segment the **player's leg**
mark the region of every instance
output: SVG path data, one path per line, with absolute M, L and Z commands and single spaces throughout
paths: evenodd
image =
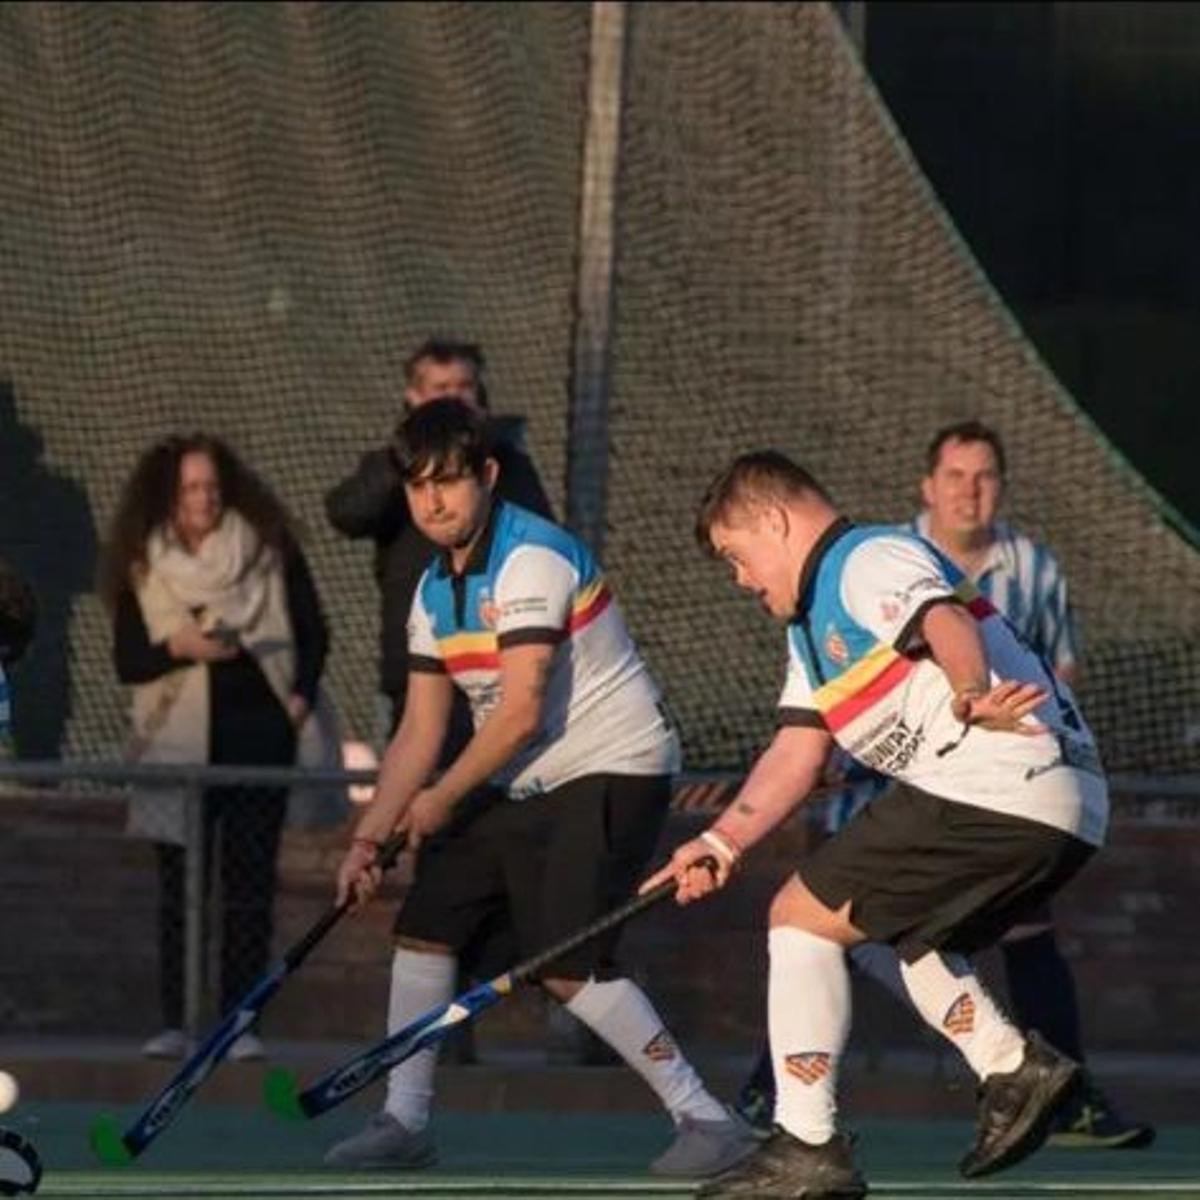
M 859 902 L 862 919 L 872 936 L 893 942 L 902 954 L 905 983 L 915 1006 L 929 1024 L 959 1050 L 981 1081 L 977 1139 L 959 1165 L 965 1176 L 976 1177 L 1006 1168 L 1035 1151 L 1044 1141 L 1055 1112 L 1066 1102 L 1079 1077 L 1078 1065 L 1033 1033 L 1025 1034 L 1007 1019 L 982 987 L 968 961 L 970 955 L 998 941 L 1001 934 L 1060 889 L 1092 855 L 1094 848 L 1049 826 L 970 805 L 949 802 L 906 787 L 874 804 L 869 817 L 903 849 L 890 876 Z M 921 902 L 917 909 L 907 902 L 915 896 Z
M 459 951 L 474 944 L 480 930 L 492 924 L 503 901 L 504 883 L 494 853 L 497 819 L 504 815 L 508 802 L 493 795 L 481 796 L 459 814 L 446 831 L 424 842 L 417 856 L 413 879 L 395 924 L 396 941 L 389 987 L 387 1030 L 389 1036 L 454 997 Z M 435 1044 L 420 1051 L 389 1071 L 384 1107 L 359 1132 L 333 1146 L 325 1156 L 326 1164 L 356 1169 L 405 1170 L 423 1168 L 436 1161 L 436 1147 L 428 1129 L 438 1048 Z
M 646 871 L 670 803 L 670 777 L 597 775 L 571 781 L 549 795 L 518 805 L 507 855 L 515 924 L 523 945 L 548 945 L 627 900 Z M 743 1156 L 750 1144 L 750 1132 L 711 1095 L 643 990 L 615 968 L 612 959 L 618 934 L 615 929 L 554 964 L 541 981 L 544 987 L 648 1083 L 676 1124 L 676 1141 L 650 1168 L 657 1173 L 697 1178 L 717 1172 Z
M 796 876 L 783 886 L 771 906 L 769 934 L 768 1029 L 777 1093 L 774 1132 L 744 1161 L 700 1189 L 700 1197 L 761 1197 L 813 1195 L 851 1199 L 866 1194 L 866 1185 L 854 1162 L 850 1141 L 837 1130 L 837 1078 L 850 1027 L 851 999 L 846 949 L 863 938 L 850 921 L 848 904 L 831 910 Z

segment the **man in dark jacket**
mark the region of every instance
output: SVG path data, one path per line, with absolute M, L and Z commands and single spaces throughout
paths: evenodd
M 371 538 L 376 545 L 375 570 L 381 598 L 381 648 L 380 689 L 390 704 L 389 734 L 394 730 L 404 707 L 408 673 L 407 622 L 417 582 L 436 549 L 414 526 L 407 507 L 402 482 L 389 449 L 385 446 L 364 453 L 355 471 L 329 491 L 324 499 L 328 519 L 338 531 L 351 538 Z M 488 401 L 483 377 L 486 363 L 479 346 L 469 343 L 430 339 L 421 344 L 405 362 L 405 413 L 431 400 L 454 396 L 487 411 Z M 549 502 L 529 457 L 517 445 L 521 424 L 517 419 L 499 419 L 497 455 L 501 469 L 497 490 L 501 497 L 553 519 Z M 455 734 L 471 732 L 465 705 L 458 705 L 446 752 L 451 761 L 461 748 Z

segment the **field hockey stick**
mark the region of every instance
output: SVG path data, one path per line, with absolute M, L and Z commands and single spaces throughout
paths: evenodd
M 423 1048 L 438 1043 L 460 1025 L 473 1019 L 511 993 L 516 984 L 534 976 L 544 967 L 601 934 L 615 928 L 675 893 L 677 881 L 671 878 L 645 894 L 639 895 L 555 944 L 491 980 L 473 988 L 424 1015 L 356 1057 L 326 1073 L 301 1093 L 293 1074 L 285 1068 L 275 1068 L 264 1080 L 264 1096 L 268 1107 L 280 1115 L 292 1118 L 314 1118 L 332 1109 Z M 708 857 L 695 864 L 716 872 L 716 861 Z
M 300 967 L 310 953 L 353 906 L 355 901 L 351 895 L 330 907 L 310 929 L 259 980 L 190 1057 L 124 1133 L 119 1132 L 115 1119 L 109 1116 L 99 1116 L 90 1127 L 89 1141 L 94 1154 L 103 1164 L 114 1165 L 128 1163 L 138 1156 L 170 1125 L 184 1105 L 226 1056 L 233 1043 L 255 1024 L 267 1004 L 288 977 Z M 405 835 L 397 834 L 379 846 L 376 862 L 384 871 L 392 866 L 405 843 Z

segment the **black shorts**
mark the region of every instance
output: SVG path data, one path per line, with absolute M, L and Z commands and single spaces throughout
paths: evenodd
M 941 798 L 906 785 L 893 788 L 869 804 L 807 859 L 798 872 L 802 881 L 825 906 L 836 911 L 850 901 L 850 921 L 872 940 L 894 945 L 903 959 L 913 963 L 932 948 L 969 955 L 997 942 L 1010 927 L 1032 916 L 1090 860 L 1095 848 L 1077 838 L 1041 823 Z
M 605 775 L 579 777 L 545 794 L 521 801 L 496 798 L 480 802 L 441 836 L 426 843 L 418 854 L 414 881 L 396 920 L 395 935 L 450 946 L 474 975 L 492 976 L 571 934 L 629 898 L 644 875 L 667 814 L 671 795 L 671 776 Z M 573 979 L 611 976 L 618 929 L 596 938 L 546 968 L 545 975 Z M 506 962 L 495 961 L 502 951 L 509 953 Z

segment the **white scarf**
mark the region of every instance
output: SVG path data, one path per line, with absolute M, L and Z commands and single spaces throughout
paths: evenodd
M 207 535 L 195 553 L 189 553 L 169 530 L 156 531 L 147 542 L 147 570 L 134 587 L 151 643 L 161 643 L 191 620 L 206 630 L 221 627 L 236 631 L 240 645 L 255 657 L 273 692 L 284 706 L 295 683 L 296 655 L 280 555 L 262 544 L 254 528 L 239 513 L 227 509 L 217 527 Z M 132 760 L 153 763 L 207 763 L 209 748 L 209 673 L 204 663 L 183 664 L 158 679 L 133 687 L 133 735 L 127 755 Z M 155 840 L 180 843 L 184 840 L 183 797 L 178 791 L 140 790 L 130 800 L 128 832 Z M 334 709 L 322 689 L 299 735 L 297 762 L 310 767 L 340 765 L 340 734 Z M 345 795 L 307 787 L 292 792 L 288 823 L 322 829 L 343 819 Z

